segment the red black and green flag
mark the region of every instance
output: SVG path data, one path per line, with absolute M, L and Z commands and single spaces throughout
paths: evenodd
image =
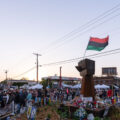
M 88 50 L 93 50 L 100 51 L 104 49 L 108 44 L 109 36 L 105 37 L 107 38 L 104 38 L 100 39 L 102 38 L 97 38 L 91 37 L 88 44 L 87 49 Z

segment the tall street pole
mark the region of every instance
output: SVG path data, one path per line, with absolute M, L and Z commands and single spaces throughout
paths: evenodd
M 6 84 L 7 82 L 7 76 L 8 70 L 5 71 L 6 77 Z
M 36 55 L 36 71 L 37 69 L 36 74 L 36 79 L 38 84 L 38 78 L 39 70 L 38 72 L 39 68 L 38 70 L 39 63 L 38 62 L 38 57 L 42 55 L 41 54 L 35 53 L 32 54 Z
M 60 65 L 60 88 L 62 88 L 62 74 L 61 76 L 62 71 L 62 67 Z

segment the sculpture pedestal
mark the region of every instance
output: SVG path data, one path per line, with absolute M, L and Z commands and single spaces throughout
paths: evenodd
M 93 100 L 95 95 L 94 89 L 94 85 L 93 76 L 91 75 L 87 75 L 83 77 L 82 83 L 81 94 L 85 97 L 93 97 Z

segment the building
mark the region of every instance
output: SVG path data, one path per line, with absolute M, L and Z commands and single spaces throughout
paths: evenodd
M 70 84 L 79 83 L 81 82 L 81 78 L 71 77 L 63 77 L 62 75 L 61 80 L 63 82 L 65 82 Z M 44 77 L 41 79 L 48 80 L 50 82 L 55 82 L 59 83 L 60 81 L 60 76 L 50 76 L 48 77 Z
M 100 84 L 111 85 L 115 85 L 120 86 L 120 78 L 119 77 L 111 76 L 104 76 L 98 77 L 94 76 L 93 79 L 94 79 L 94 83 L 95 85 Z M 81 83 L 82 82 L 82 78 L 70 77 L 62 77 L 62 82 L 71 83 L 69 84 L 74 84 Z M 61 82 L 60 81 L 60 77 L 58 76 L 51 76 L 47 77 L 43 77 L 42 79 L 47 80 L 49 80 L 49 83 L 51 81 L 57 83 Z
M 12 85 L 15 83 L 22 83 L 27 84 L 31 86 L 31 85 L 35 85 L 37 82 L 33 80 L 7 80 L 7 84 Z
M 95 85 L 98 84 L 113 85 L 113 84 L 119 86 L 120 86 L 120 78 L 119 77 L 111 76 L 104 76 L 100 77 L 94 77 L 93 80 L 94 78 L 94 83 Z

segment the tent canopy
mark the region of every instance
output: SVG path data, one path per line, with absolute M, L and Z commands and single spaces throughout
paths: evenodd
M 115 85 L 112 86 L 116 89 L 119 89 L 119 87 Z
M 101 87 L 106 88 L 111 88 L 109 86 L 102 84 Z
M 100 83 L 99 85 L 98 83 L 96 86 L 95 84 L 95 89 L 100 89 L 101 87 Z
M 103 85 L 97 84 L 99 85 L 95 85 L 95 89 L 104 89 L 111 88 L 109 86 L 102 84 Z
M 40 84 L 36 84 L 36 85 L 30 87 L 29 89 L 42 89 L 43 87 L 44 86 Z
M 81 84 L 77 84 L 73 86 L 72 87 L 72 88 L 77 89 L 77 88 L 81 88 Z
M 63 88 L 64 87 L 71 88 L 73 86 L 62 83 Z

